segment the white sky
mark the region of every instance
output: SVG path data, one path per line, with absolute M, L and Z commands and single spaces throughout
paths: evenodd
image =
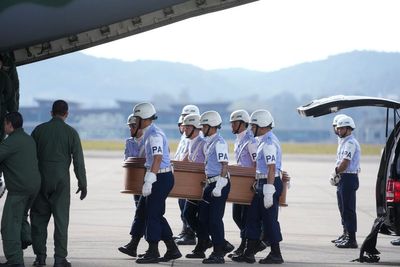
M 264 71 L 271 71 L 301 63 L 324 59 L 331 55 L 358 50 L 368 50 L 392 52 L 400 52 L 400 1 L 393 0 L 261 0 L 256 2 L 214 13 L 204 15 L 179 22 L 117 41 L 85 50 L 84 53 L 100 57 L 115 58 L 128 61 L 143 60 L 159 60 L 192 64 L 207 69 L 227 68 L 236 67 Z

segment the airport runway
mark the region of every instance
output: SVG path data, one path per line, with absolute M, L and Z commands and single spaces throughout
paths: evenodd
M 280 221 L 284 239 L 281 245 L 282 252 L 286 266 L 349 266 L 362 265 L 351 261 L 358 257 L 359 249 L 336 249 L 330 241 L 338 236 L 341 230 L 336 201 L 335 188 L 329 184 L 328 179 L 335 160 L 334 156 L 284 155 L 283 169 L 290 173 L 292 180 L 287 200 L 289 206 L 280 209 Z M 122 254 L 116 249 L 130 240 L 129 232 L 134 210 L 132 196 L 119 193 L 123 186 L 124 171 L 122 167 L 122 153 L 116 152 L 86 151 L 85 156 L 88 180 L 88 196 L 84 201 L 80 201 L 77 195 L 72 195 L 69 237 L 69 258 L 73 266 L 86 267 L 119 267 L 136 265 L 135 259 Z M 369 232 L 375 217 L 375 179 L 379 164 L 379 157 L 363 157 L 361 162 L 360 187 L 357 194 L 358 228 L 357 239 L 360 247 L 365 237 Z M 382 252 L 380 266 L 400 266 L 400 247 L 391 246 L 390 242 L 394 237 L 378 235 L 378 250 Z M 166 216 L 176 235 L 180 230 L 181 224 L 177 199 L 168 198 Z M 224 220 L 227 239 L 236 246 L 240 244 L 239 232 L 231 217 L 231 204 L 227 204 Z M 191 260 L 183 258 L 171 262 L 155 264 L 151 266 L 204 266 L 200 260 Z M 53 227 L 49 227 L 48 255 L 47 266 L 53 266 L 53 248 L 52 235 Z M 34 256 L 31 247 L 25 250 L 25 266 L 31 266 Z M 190 252 L 194 246 L 179 246 L 183 255 Z M 72 194 L 77 190 L 76 178 L 71 176 Z M 143 240 L 140 244 L 138 251 L 143 253 L 147 248 L 147 243 Z M 226 257 L 226 264 L 239 266 L 246 265 L 233 262 Z M 257 254 L 257 259 L 265 258 L 269 250 Z M 164 253 L 165 245 L 160 243 L 160 253 Z M 0 208 L 3 209 L 4 197 L 0 201 Z M 0 261 L 5 261 L 2 251 Z M 363 265 L 376 266 L 371 264 Z

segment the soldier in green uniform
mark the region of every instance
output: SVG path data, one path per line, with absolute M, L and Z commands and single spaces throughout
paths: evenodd
M 36 256 L 33 266 L 45 266 L 46 251 L 47 227 L 52 214 L 55 226 L 54 239 L 55 254 L 54 255 L 55 262 L 53 267 L 58 267 L 71 266 L 71 263 L 66 259 L 67 255 L 68 229 L 69 221 L 70 199 L 70 175 L 69 170 L 72 158 L 75 175 L 78 180 L 78 189 L 76 193 L 80 193 L 80 199 L 82 200 L 86 197 L 87 191 L 87 184 L 83 153 L 79 136 L 75 129 L 65 123 L 68 113 L 68 104 L 63 100 L 58 100 L 53 103 L 51 120 L 36 127 L 32 132 L 32 136 L 36 142 L 39 164 L 39 168 L 42 179 L 42 184 L 41 189 L 33 205 L 32 210 L 30 215 L 32 227 L 32 233 L 33 249 Z
M 6 185 L 7 183 L 8 192 L 4 206 L 1 224 L 1 232 L 3 243 L 3 248 L 7 263 L 0 264 L 0 266 L 19 267 L 24 267 L 23 253 L 22 249 L 31 244 L 30 227 L 27 220 L 28 212 L 34 200 L 40 189 L 41 178 L 39 173 L 36 149 L 36 145 L 32 137 L 25 133 L 22 127 L 23 121 L 21 114 L 17 112 L 12 112 L 5 115 L 4 128 L 8 137 L 0 143 L 0 167 L 4 174 Z

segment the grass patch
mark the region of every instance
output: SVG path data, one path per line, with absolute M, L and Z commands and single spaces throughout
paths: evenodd
M 303 143 L 282 143 L 282 150 L 284 154 L 332 154 L 332 155 L 336 154 L 337 144 L 325 144 Z M 115 141 L 105 140 L 86 140 L 82 141 L 83 150 L 99 150 L 124 151 L 125 141 L 113 140 Z M 361 144 L 362 155 L 380 155 L 383 145 L 369 144 Z M 176 150 L 179 141 L 171 141 L 169 143 L 171 152 L 174 153 Z M 233 153 L 233 142 L 229 142 L 229 151 Z

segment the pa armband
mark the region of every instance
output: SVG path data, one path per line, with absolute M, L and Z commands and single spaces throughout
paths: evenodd
M 257 157 L 257 146 L 258 146 L 256 142 L 250 142 L 248 145 L 248 151 L 250 155 L 253 162 L 255 162 Z
M 227 162 L 229 161 L 228 156 L 228 147 L 226 143 L 224 143 L 218 142 L 215 147 L 217 155 L 217 158 L 218 162 Z
M 154 135 L 156 136 L 151 136 L 149 137 L 149 141 L 151 149 L 152 155 L 163 155 L 163 138 L 159 135 Z
M 350 160 L 352 159 L 355 152 L 356 148 L 355 144 L 352 142 L 347 142 L 344 146 L 343 152 L 341 153 L 343 153 L 343 157 L 344 159 L 348 159 Z
M 264 145 L 263 148 L 264 159 L 267 165 L 274 164 L 276 164 L 276 160 L 277 154 L 276 147 L 273 145 Z

